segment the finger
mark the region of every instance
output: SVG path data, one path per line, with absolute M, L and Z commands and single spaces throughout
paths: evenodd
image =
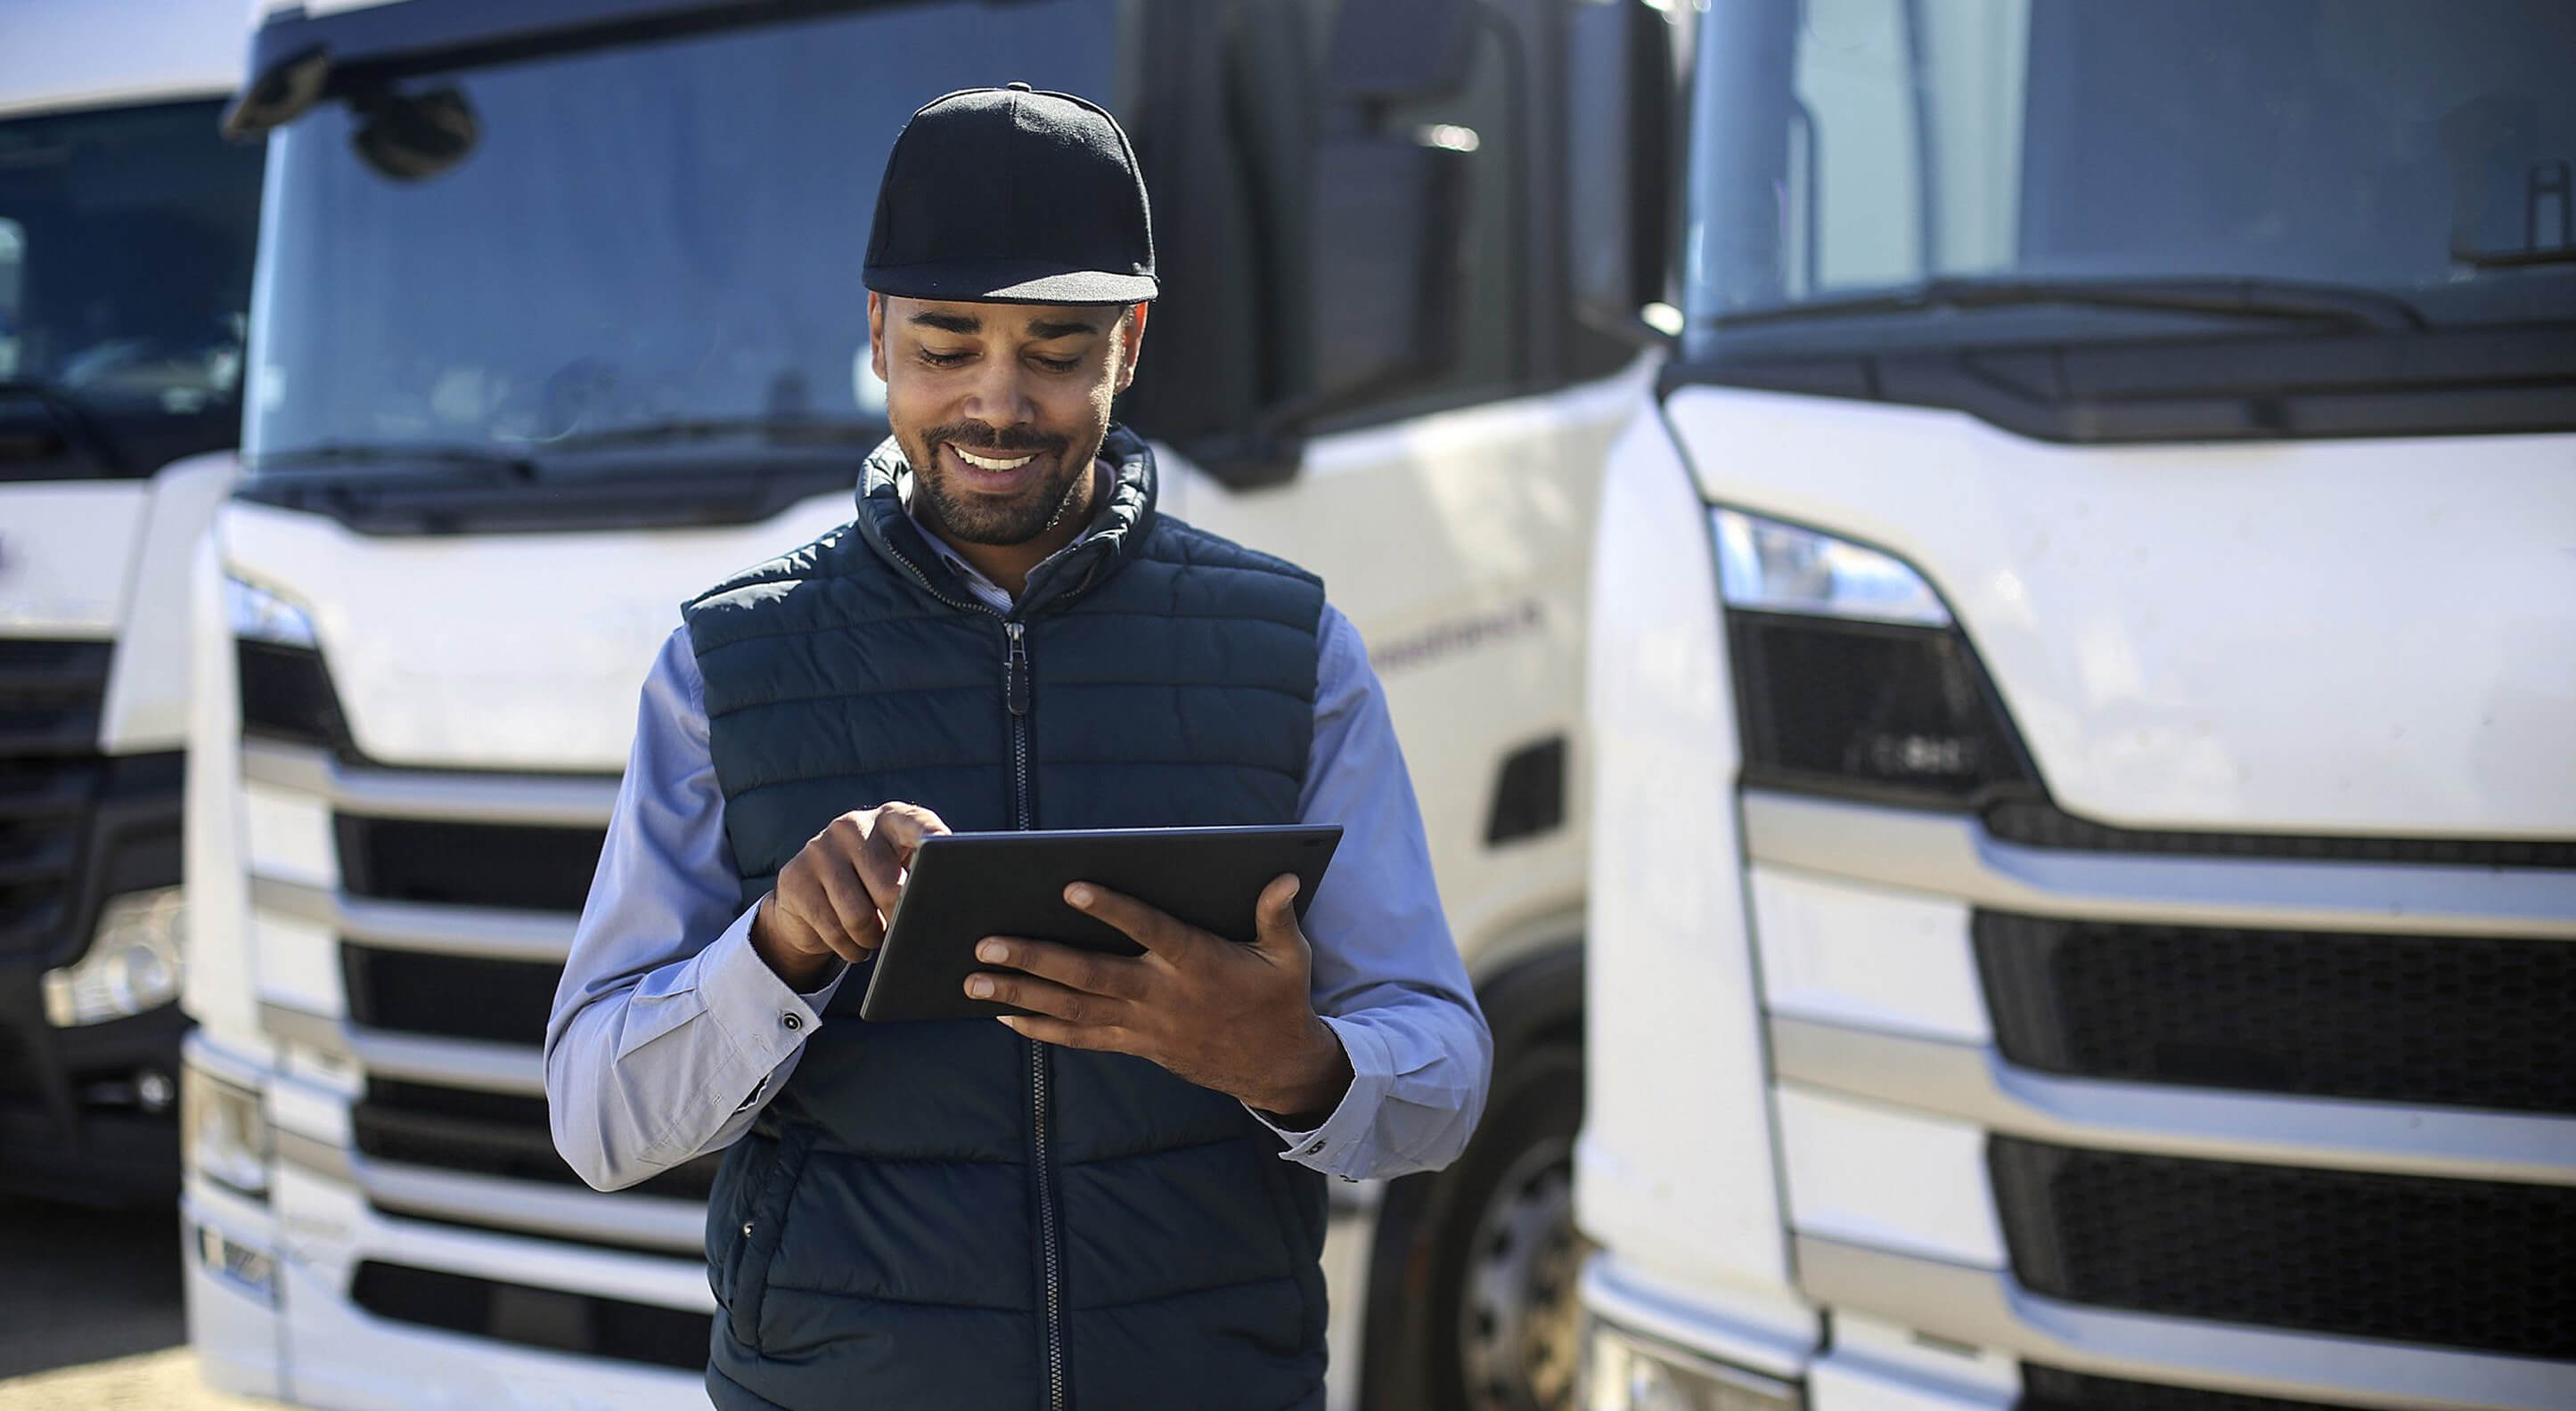
M 1073 882 L 1064 891 L 1067 904 L 1114 927 L 1143 946 L 1151 955 L 1175 962 L 1207 938 L 1207 933 L 1179 921 L 1156 908 L 1128 896 L 1088 882 Z
M 865 958 L 866 953 L 847 937 L 827 898 L 816 887 L 782 876 L 781 885 L 772 891 L 772 919 L 782 927 L 782 937 L 792 949 L 808 954 L 829 954 L 849 962 Z
M 860 955 L 851 956 L 844 952 L 846 958 L 858 958 L 875 949 L 883 939 L 884 923 L 872 896 L 863 885 L 856 871 L 844 865 L 836 858 L 828 858 L 820 871 L 820 883 L 845 938 Z
M 1089 1027 L 1115 1026 L 1127 1014 L 1127 1003 L 1087 993 L 1015 972 L 978 972 L 966 978 L 963 986 L 968 997 L 1002 1004 Z
M 884 829 L 873 829 L 861 840 L 850 858 L 852 870 L 869 895 L 876 910 L 886 916 L 891 916 L 899 900 L 904 877 L 903 861 L 891 836 Z
M 1142 998 L 1149 979 L 1135 958 L 1103 955 L 1056 943 L 998 936 L 985 938 L 976 948 L 976 959 L 990 965 L 1006 966 L 1091 994 L 1130 1000 Z
M 1307 944 L 1293 905 L 1303 883 L 1293 874 L 1281 874 L 1265 888 L 1256 902 L 1256 949 L 1275 960 L 1286 961 L 1299 958 L 1307 952 Z
M 1003 1015 L 998 1017 L 1000 1022 L 1025 1037 L 1066 1048 L 1119 1052 L 1145 1057 L 1134 1035 L 1123 1029 L 1076 1025 L 1062 1020 L 1039 1015 Z
M 951 831 L 935 812 L 914 804 L 897 802 L 884 805 L 877 810 L 871 836 L 883 839 L 892 849 L 898 863 L 907 868 L 921 841 L 928 837 L 947 834 Z

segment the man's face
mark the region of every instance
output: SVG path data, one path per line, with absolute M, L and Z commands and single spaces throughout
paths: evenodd
M 1132 380 L 1147 308 L 927 301 L 871 294 L 869 304 L 873 370 L 887 385 L 887 417 L 916 476 L 912 510 L 931 527 L 956 541 L 1016 546 L 1088 509 L 1091 469 L 1108 426 L 1112 401 Z

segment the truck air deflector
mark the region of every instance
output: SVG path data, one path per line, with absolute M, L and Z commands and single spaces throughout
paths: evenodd
M 1854 1309 L 1936 1336 L 2073 1370 L 2248 1395 L 2309 1399 L 2387 1411 L 2563 1411 L 2576 1387 L 2576 1374 L 2563 1363 L 2378 1340 L 2233 1326 L 2200 1319 L 2092 1308 L 2038 1295 L 2020 1286 L 2008 1271 L 1977 1268 L 1800 1234 L 1794 1242 L 1800 1288 L 1823 1304 Z

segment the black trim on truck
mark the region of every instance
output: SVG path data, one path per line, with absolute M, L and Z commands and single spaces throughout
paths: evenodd
M 113 756 L 98 753 L 97 740 L 113 647 L 105 642 L 0 641 L 0 1189 L 101 1204 L 174 1198 L 178 1187 L 175 1117 L 145 1102 L 139 1075 L 155 1072 L 175 1085 L 183 1020 L 174 1005 L 98 1024 L 56 1029 L 45 1016 L 42 976 L 80 959 L 111 896 L 178 884 L 184 755 L 174 752 Z
M 1848 330 L 1838 336 L 1844 348 L 1802 338 L 1803 347 L 1767 335 L 1747 350 L 1730 351 L 1721 327 L 1705 340 L 1714 346 L 1665 367 L 1660 393 L 1702 385 L 1958 410 L 2025 437 L 2061 443 L 2114 444 L 2565 432 L 2576 429 L 2576 331 L 2557 325 L 2342 333 L 2326 336 L 2243 335 L 2114 342 L 2030 343 L 1977 347 L 1858 346 Z

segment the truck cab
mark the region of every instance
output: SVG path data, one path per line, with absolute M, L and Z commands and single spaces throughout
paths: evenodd
M 1578 1220 L 1603 1251 L 1587 1266 L 1588 1407 L 2258 1411 L 2576 1405 L 2576 1307 L 2566 1245 L 2576 1207 L 2576 968 L 2576 258 L 2567 176 L 2576 157 L 2576 12 L 2557 4 L 2084 3 L 2080 0 L 1744 0 L 1698 16 L 1679 348 L 1611 459 L 1593 563 L 1589 1109 L 1577 1156 Z
M 1408 755 L 1449 920 L 1501 1042 L 1489 1133 L 1450 1172 L 1340 1188 L 1330 1249 L 1336 1404 L 1563 1406 L 1573 1378 L 1571 1143 L 1580 1105 L 1581 641 L 1598 470 L 1653 361 L 1622 292 L 1636 271 L 1577 262 L 1573 195 L 1628 158 L 1631 127 L 1575 100 L 1585 64 L 1634 89 L 1615 113 L 1656 114 L 1673 65 L 1658 11 L 1538 0 L 1386 6 L 1325 0 L 1058 0 L 800 4 L 390 2 L 272 7 L 228 121 L 267 143 L 274 195 L 263 215 L 243 479 L 198 561 L 189 875 L 198 900 L 188 1090 L 205 1115 L 187 1178 L 192 1336 L 213 1381 L 317 1406 L 701 1405 L 710 1308 L 701 1239 L 711 1155 L 614 1194 L 584 1188 L 550 1146 L 538 1045 L 630 743 L 638 684 L 689 594 L 850 518 L 857 464 L 887 429 L 868 358 L 860 261 L 885 150 L 914 108 L 947 90 L 1016 80 L 1101 100 L 1132 132 L 1153 194 L 1163 290 L 1124 419 L 1158 443 L 1167 511 L 1316 570 L 1368 641 Z
M 108 12 L 81 3 L 15 6 L 0 54 L 0 1192 L 109 1204 L 171 1201 L 178 1191 L 179 991 L 186 925 L 180 838 L 187 707 L 187 555 L 231 483 L 262 154 L 227 143 L 217 129 L 243 31 L 239 6 L 219 0 L 157 0 Z

